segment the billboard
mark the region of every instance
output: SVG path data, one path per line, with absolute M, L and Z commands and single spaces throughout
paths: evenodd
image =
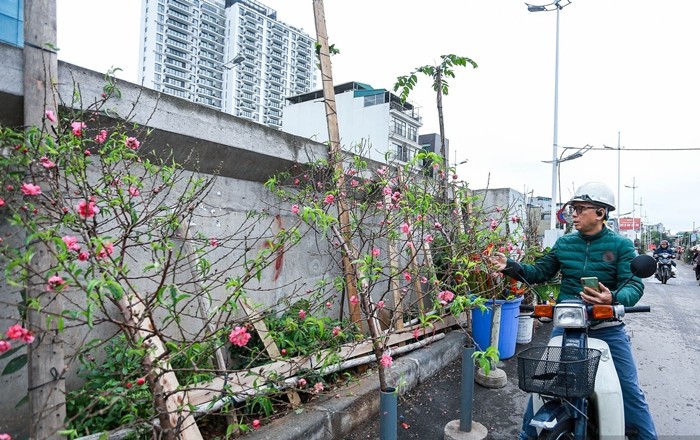
M 641 218 L 620 217 L 619 220 L 619 231 L 626 230 L 641 230 Z

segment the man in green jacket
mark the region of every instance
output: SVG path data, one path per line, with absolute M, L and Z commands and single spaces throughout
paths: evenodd
M 550 252 L 531 265 L 522 265 L 517 277 L 532 283 L 546 282 L 561 271 L 562 279 L 558 301 L 579 298 L 590 304 L 613 304 L 613 296 L 611 292 L 622 286 L 616 294 L 617 302 L 629 307 L 635 305 L 643 295 L 644 286 L 640 279 L 631 275 L 630 262 L 636 256 L 632 241 L 605 227 L 609 213 L 615 209 L 614 193 L 604 184 L 599 182 L 589 182 L 580 187 L 573 198 L 566 204 L 573 220 L 573 225 L 576 231 L 559 238 Z M 605 322 L 589 329 L 589 337 L 601 339 L 609 345 L 622 390 L 626 425 L 639 432 L 637 437 L 631 435 L 630 439 L 653 440 L 657 438 L 653 421 L 643 393 L 638 383 L 637 372 L 629 338 L 623 322 Z M 536 439 L 537 432 L 529 423 L 533 416 L 532 402 L 530 400 L 523 422 L 523 430 L 520 434 L 520 440 Z M 491 260 L 498 270 L 503 270 L 514 265 L 503 254 L 496 254 Z M 594 276 L 599 280 L 599 292 L 589 287 L 581 289 L 580 278 Z M 560 335 L 563 330 L 554 328 L 552 336 Z

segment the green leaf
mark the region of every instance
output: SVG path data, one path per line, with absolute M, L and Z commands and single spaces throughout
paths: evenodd
M 0 355 L 0 360 L 11 356 L 23 347 L 21 346 L 17 346 Z
M 1 375 L 10 375 L 23 368 L 27 363 L 28 358 L 26 354 L 22 354 L 8 362 L 3 371 Z
M 15 408 L 18 408 L 28 403 L 28 394 L 27 394 L 21 398 L 15 405 Z

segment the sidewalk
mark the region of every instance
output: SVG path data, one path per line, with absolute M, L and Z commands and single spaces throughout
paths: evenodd
M 392 376 L 405 385 L 404 394 L 399 396 L 398 417 L 398 439 L 443 440 L 444 428 L 450 421 L 459 419 L 462 353 L 466 336 L 460 331 L 452 331 L 441 340 L 397 359 L 392 367 Z M 379 403 L 378 378 L 373 374 L 348 387 L 314 403 L 305 405 L 303 412 L 291 414 L 275 421 L 246 437 L 250 440 L 354 440 L 379 438 Z M 521 425 L 527 394 L 518 389 L 517 360 L 515 356 L 502 362 L 501 368 L 507 373 L 508 383 L 503 389 L 487 389 L 475 383 L 472 420 L 485 426 L 488 430 L 488 439 L 498 440 L 515 438 Z M 516 353 L 529 346 L 545 344 L 552 326 L 536 323 L 533 339 L 529 345 L 518 345 Z

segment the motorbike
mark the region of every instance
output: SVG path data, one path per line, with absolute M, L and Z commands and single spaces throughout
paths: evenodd
M 663 284 L 666 284 L 669 279 L 673 277 L 673 269 L 672 265 L 673 255 L 669 253 L 664 252 L 656 255 L 657 268 L 655 273 L 655 277 Z
M 552 338 L 547 346 L 538 346 L 525 349 L 517 355 L 519 388 L 532 394 L 534 417 L 529 423 L 538 430 L 538 439 L 551 440 L 569 439 L 573 440 L 625 438 L 624 406 L 618 376 L 606 342 L 588 336 L 588 330 L 593 322 L 621 320 L 626 313 L 649 312 L 650 306 L 625 307 L 613 301 L 613 305 L 588 305 L 579 300 L 566 300 L 554 305 L 522 306 L 521 309 L 535 309 L 531 316 L 553 322 L 553 326 L 563 328 L 563 335 Z M 640 255 L 631 262 L 632 275 L 643 278 L 650 277 L 656 271 L 656 262 L 651 256 Z M 620 288 L 630 282 L 631 277 Z

